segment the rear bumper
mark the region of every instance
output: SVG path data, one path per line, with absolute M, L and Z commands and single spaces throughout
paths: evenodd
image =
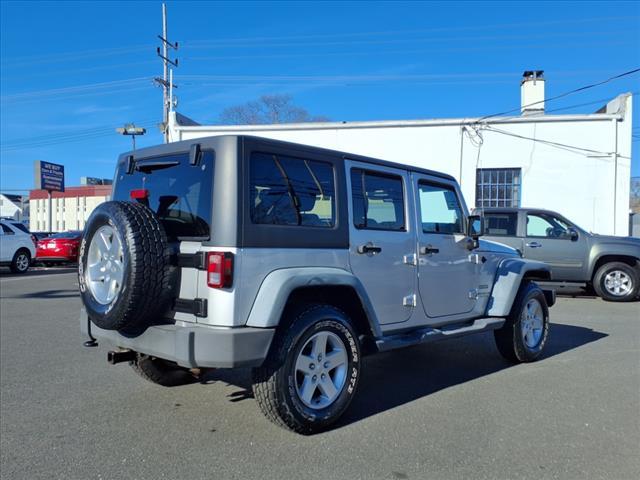
M 215 368 L 231 368 L 261 365 L 266 357 L 276 329 L 240 327 L 242 328 L 214 327 L 195 324 L 188 326 L 165 325 L 149 327 L 141 336 L 131 338 L 123 336 L 116 331 L 100 329 L 91 323 L 91 333 L 99 340 L 108 342 L 117 347 L 125 348 L 175 362 L 179 365 L 190 368 L 206 367 Z M 80 325 L 82 333 L 87 334 L 87 315 L 83 308 L 80 317 Z
M 77 262 L 77 257 L 54 256 L 40 255 L 39 255 L 33 260 L 37 261 L 58 262 Z

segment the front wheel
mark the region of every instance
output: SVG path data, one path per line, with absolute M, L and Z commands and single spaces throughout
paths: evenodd
M 31 261 L 31 257 L 29 252 L 25 249 L 21 249 L 16 252 L 12 260 L 10 268 L 13 273 L 21 274 L 26 273 L 29 268 Z
M 273 422 L 287 429 L 304 434 L 310 434 L 323 430 L 336 421 L 346 410 L 355 394 L 359 378 L 361 357 L 358 338 L 347 316 L 337 308 L 327 305 L 316 305 L 308 308 L 295 318 L 291 325 L 276 341 L 264 365 L 253 370 L 253 392 L 261 411 Z
M 598 296 L 608 301 L 613 301 L 622 302 L 634 300 L 638 295 L 640 291 L 640 275 L 638 271 L 626 263 L 618 262 L 610 262 L 600 267 L 594 276 L 593 287 Z
M 521 286 L 513 305 L 511 311 L 504 324 L 500 329 L 493 331 L 496 345 L 500 353 L 508 360 L 515 363 L 534 361 L 540 356 L 547 341 L 549 329 L 549 315 L 548 308 L 544 294 L 538 285 L 528 282 Z

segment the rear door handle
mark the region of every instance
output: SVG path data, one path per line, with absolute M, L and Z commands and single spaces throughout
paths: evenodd
M 420 254 L 427 255 L 438 253 L 439 253 L 439 249 L 438 248 L 434 248 L 431 244 L 429 244 L 425 246 L 420 248 Z
M 377 254 L 381 252 L 382 248 L 374 245 L 370 243 L 366 243 L 368 244 L 358 246 L 356 251 L 360 254 Z
M 526 243 L 526 246 L 532 248 L 538 248 L 542 247 L 542 244 L 534 241 L 535 242 L 530 242 Z

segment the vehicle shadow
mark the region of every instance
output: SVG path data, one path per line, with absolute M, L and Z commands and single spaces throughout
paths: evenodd
M 350 408 L 333 428 L 338 428 L 367 418 L 445 389 L 495 373 L 514 366 L 501 357 L 494 344 L 492 332 L 460 338 L 454 341 L 445 341 L 411 347 L 368 357 L 363 360 L 363 372 L 357 394 Z M 549 339 L 544 355 L 540 361 L 602 339 L 606 334 L 583 327 L 554 323 L 551 327 Z M 250 373 L 249 369 L 235 370 L 212 370 L 202 377 L 202 383 L 209 384 L 223 382 L 240 388 L 228 395 L 230 401 L 235 402 L 252 398 Z
M 57 299 L 77 297 L 79 296 L 79 291 L 76 289 L 66 289 L 64 290 L 49 290 L 33 292 L 12 296 L 2 297 L 8 299 Z
M 345 416 L 339 421 L 337 426 L 343 426 L 386 411 L 447 388 L 480 378 L 515 366 L 500 356 L 495 346 L 492 332 L 479 335 L 466 337 L 449 342 L 445 341 L 427 345 L 413 347 L 402 351 L 392 352 L 371 357 L 365 364 L 359 392 Z M 608 335 L 583 327 L 554 323 L 551 327 L 548 343 L 542 358 L 538 362 L 604 338 Z
M 69 266 L 71 267 L 61 267 L 45 268 L 37 267 L 37 269 L 32 268 L 26 272 L 22 274 L 18 274 L 11 272 L 9 268 L 0 268 L 0 278 L 15 278 L 34 277 L 54 274 L 73 273 L 77 272 L 77 267 Z

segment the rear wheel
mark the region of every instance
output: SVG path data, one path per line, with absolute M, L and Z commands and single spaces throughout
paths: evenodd
M 184 385 L 194 383 L 198 381 L 197 376 L 187 369 L 162 359 L 138 353 L 136 360 L 129 363 L 136 373 L 148 381 L 159 385 L 168 387 Z
M 253 370 L 253 391 L 259 406 L 267 418 L 278 425 L 298 433 L 309 434 L 323 430 L 336 421 L 346 410 L 355 394 L 360 373 L 360 348 L 357 336 L 348 317 L 341 311 L 329 305 L 317 305 L 304 310 L 276 342 L 263 366 Z
M 627 264 L 622 262 L 610 262 L 600 267 L 594 276 L 593 286 L 598 296 L 608 301 L 613 301 L 622 302 L 634 300 L 640 291 L 640 275 L 638 270 Z
M 31 261 L 31 257 L 29 251 L 25 249 L 20 249 L 15 253 L 11 263 L 10 268 L 13 273 L 17 273 L 22 274 L 28 271 Z
M 527 282 L 521 286 L 511 311 L 502 328 L 494 331 L 494 336 L 497 348 L 506 359 L 515 363 L 535 361 L 541 354 L 548 338 L 549 326 L 549 317 L 548 308 L 544 294 L 538 285 Z

